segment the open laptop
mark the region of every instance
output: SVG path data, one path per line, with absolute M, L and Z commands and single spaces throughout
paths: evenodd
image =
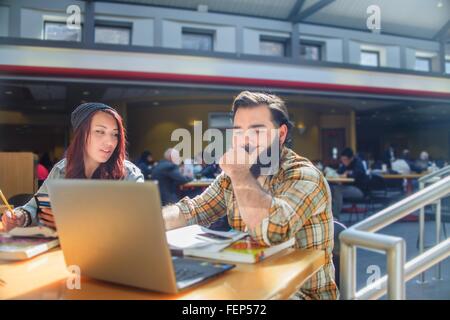
M 49 194 L 62 250 L 67 265 L 76 265 L 80 267 L 81 275 L 108 281 L 160 292 L 173 293 L 231 269 L 235 265 L 210 262 L 179 257 L 172 257 L 166 238 L 164 222 L 161 211 L 159 192 L 156 184 L 150 182 L 142 183 L 119 181 L 62 179 L 48 181 Z

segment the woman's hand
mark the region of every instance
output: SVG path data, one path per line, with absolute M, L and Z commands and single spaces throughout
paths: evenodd
M 55 226 L 54 216 L 51 209 L 49 208 L 41 208 L 42 212 L 39 213 L 38 216 L 40 222 L 44 225 L 48 227 L 52 228 L 56 230 L 56 224 Z
M 8 209 L 2 217 L 2 222 L 4 230 L 4 231 L 8 232 L 13 229 L 17 227 L 22 227 L 25 223 L 26 219 L 25 214 L 23 211 L 14 211 L 14 214 L 10 211 Z

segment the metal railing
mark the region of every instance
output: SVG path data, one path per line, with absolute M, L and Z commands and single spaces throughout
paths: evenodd
M 366 219 L 354 225 L 340 234 L 340 265 L 341 279 L 340 284 L 341 298 L 346 299 L 377 299 L 387 292 L 388 298 L 398 300 L 405 299 L 405 282 L 443 260 L 450 255 L 450 238 L 422 253 L 412 260 L 405 263 L 406 257 L 406 245 L 404 239 L 394 236 L 379 234 L 374 233 L 413 212 L 446 196 L 450 193 L 450 177 L 446 177 L 433 184 L 402 200 Z M 387 275 L 356 292 L 356 247 L 363 248 L 378 252 L 385 253 L 387 257 Z
M 431 184 L 450 174 L 450 165 L 449 165 L 431 173 L 424 176 L 418 179 L 419 183 L 419 188 L 420 190 L 424 189 L 426 185 Z M 425 205 L 420 209 L 419 218 L 419 252 L 421 255 L 424 251 L 425 224 Z M 440 243 L 442 209 L 441 198 L 435 202 L 430 204 L 435 206 L 436 217 L 435 221 L 436 237 L 436 244 Z M 441 264 L 439 263 L 436 270 L 435 279 L 441 279 Z M 425 273 L 422 273 L 420 277 L 420 283 L 425 283 Z

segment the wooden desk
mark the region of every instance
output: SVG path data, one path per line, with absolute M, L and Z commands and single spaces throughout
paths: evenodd
M 257 264 L 240 264 L 231 271 L 174 295 L 158 293 L 81 277 L 81 290 L 67 288 L 66 283 L 70 274 L 66 269 L 61 249 L 56 249 L 27 261 L 19 262 L 9 262 L 0 260 L 0 277 L 6 284 L 0 284 L 0 299 L 197 299 L 264 299 L 287 299 L 311 276 L 325 263 L 325 256 L 323 251 L 311 250 L 301 250 L 289 248 Z
M 352 178 L 334 177 L 329 177 L 325 179 L 330 183 L 353 183 L 355 180 Z
M 425 175 L 423 174 L 411 173 L 413 174 L 382 174 L 381 176 L 385 179 L 417 179 Z
M 187 183 L 180 186 L 182 189 L 191 188 L 206 188 L 215 180 L 213 179 L 209 180 L 195 180 Z
M 413 183 L 412 181 L 421 177 L 425 175 L 426 174 L 421 174 L 413 173 L 411 174 L 381 174 L 381 176 L 385 179 L 395 179 L 393 180 L 400 179 L 406 179 L 406 194 L 409 195 L 413 193 Z

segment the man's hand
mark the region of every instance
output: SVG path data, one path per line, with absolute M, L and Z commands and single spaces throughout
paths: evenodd
M 347 178 L 349 174 L 349 171 L 345 171 L 344 173 L 339 176 L 342 178 Z
M 165 224 L 166 230 L 170 230 L 179 228 L 183 227 L 187 225 L 187 223 L 179 209 L 177 205 L 170 205 L 172 206 L 167 206 L 162 209 L 162 212 Z
M 252 165 L 256 162 L 258 154 L 256 149 L 247 152 L 244 147 L 237 146 L 233 146 L 220 158 L 219 163 L 220 167 L 231 179 L 233 182 L 233 178 L 238 178 L 246 176 L 250 173 L 250 169 Z

